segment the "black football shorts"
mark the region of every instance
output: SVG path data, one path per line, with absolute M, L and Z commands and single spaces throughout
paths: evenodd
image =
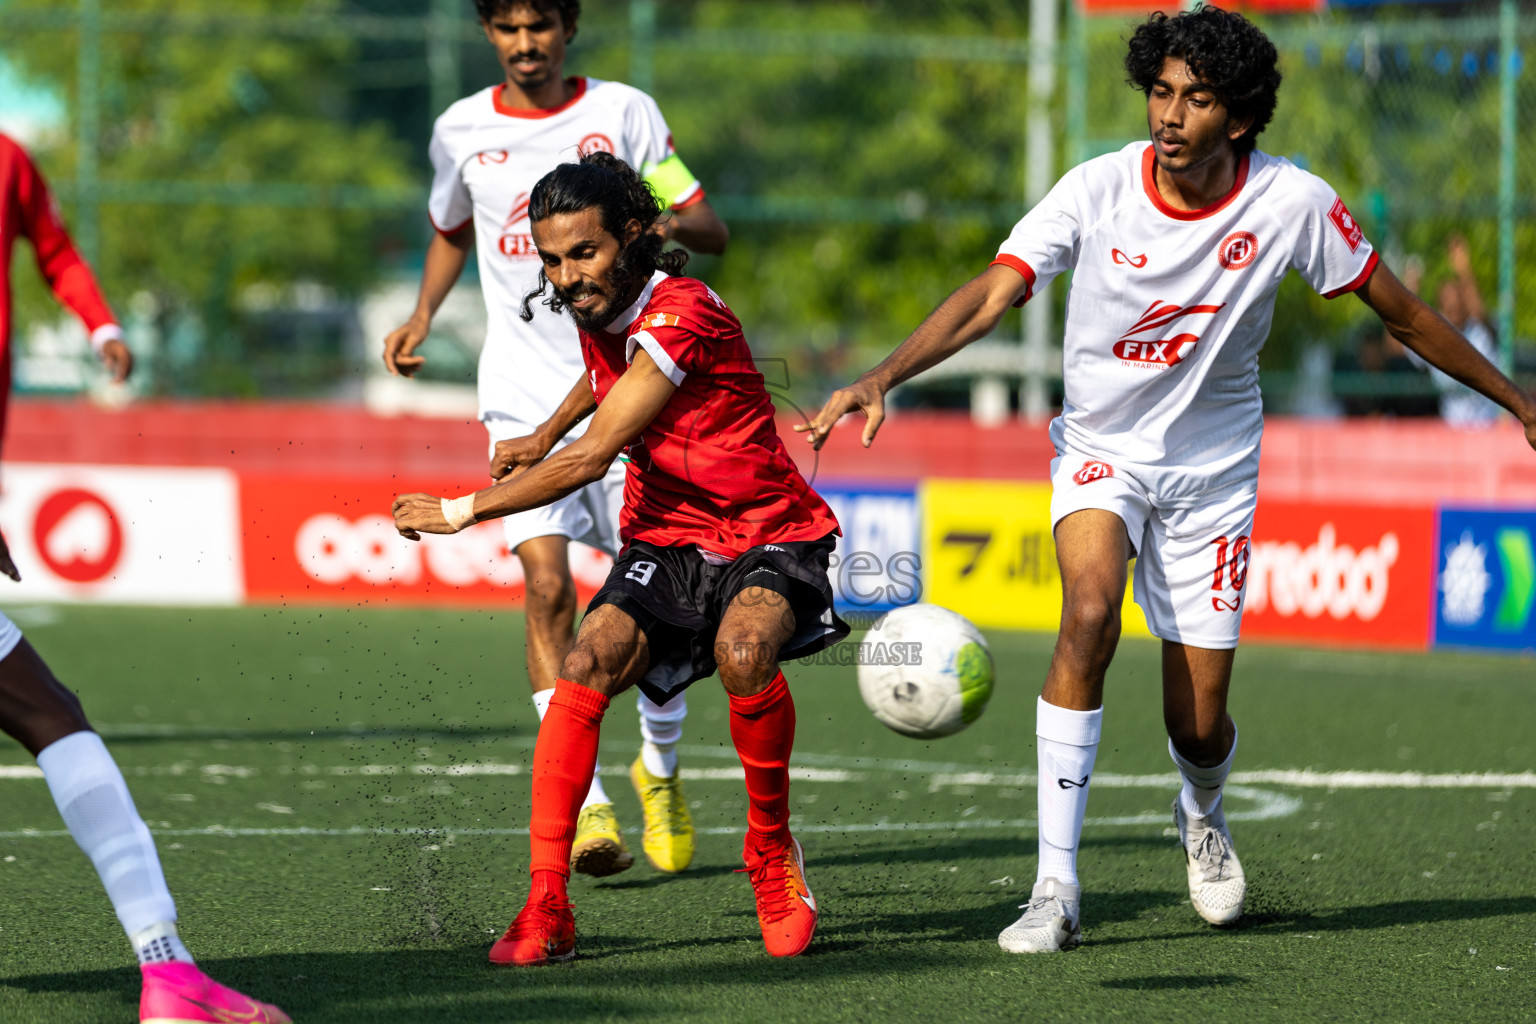
M 751 549 L 729 564 L 715 566 L 706 561 L 696 546 L 660 547 L 636 540 L 616 561 L 606 581 L 588 606 L 588 613 L 608 603 L 631 615 L 648 639 L 651 666 L 638 686 L 653 702 L 664 703 L 695 681 L 713 674 L 717 668 L 714 648 L 718 626 L 730 602 L 746 588 L 760 587 L 783 596 L 794 616 L 794 633 L 777 654 L 780 662 L 808 656 L 834 644 L 849 635 L 850 628 L 836 613 L 828 569 L 836 538 L 830 535 L 817 540 L 763 545 Z

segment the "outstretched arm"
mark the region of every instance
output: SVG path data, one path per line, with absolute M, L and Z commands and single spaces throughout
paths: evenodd
M 657 416 L 676 388 L 643 348 L 636 351 L 633 362 L 611 390 L 583 437 L 530 469 L 472 495 L 450 500 L 424 494 L 411 494 L 398 497 L 392 506 L 397 530 L 408 539 L 419 540 L 421 533 L 452 534 L 476 522 L 500 517 L 549 504 L 602 477 L 620 452 Z
M 868 418 L 861 443 L 869 448 L 884 418 L 883 397 L 892 387 L 937 364 L 994 329 L 1009 308 L 1029 293 L 1030 284 L 1020 273 L 1003 264 L 995 264 L 952 294 L 886 359 L 845 388 L 836 391 L 809 424 L 795 425 L 795 431 L 807 433 L 807 440 L 819 450 L 838 420 L 845 414 L 859 408 Z
M 433 317 L 460 276 L 467 261 L 469 252 L 476 242 L 473 224 L 467 224 L 451 234 L 434 233 L 426 253 L 417 307 L 406 323 L 389 334 L 384 341 L 383 360 L 390 374 L 412 376 L 423 366 L 426 359 L 413 353 L 428 337 Z
M 729 241 L 729 230 L 707 199 L 702 199 L 680 209 L 675 208 L 660 222 L 663 236 L 675 241 L 693 251 L 715 255 L 723 253 Z
M 1441 316 L 1406 288 L 1383 262 L 1378 264 L 1372 275 L 1356 293 L 1380 318 L 1391 334 L 1429 363 L 1513 413 L 1523 423 L 1528 441 L 1536 448 L 1536 399 L 1509 379 Z
M 573 427 L 596 409 L 596 402 L 587 378 L 579 379 L 554 413 L 530 435 L 496 442 L 490 468 L 490 477 L 498 480 L 515 475 L 542 460 Z

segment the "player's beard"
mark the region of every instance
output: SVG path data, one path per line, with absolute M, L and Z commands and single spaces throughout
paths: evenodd
M 592 333 L 608 327 L 623 309 L 620 304 L 628 293 L 629 276 L 615 266 L 601 287 L 590 282 L 584 282 L 568 290 L 551 284 L 556 298 L 570 312 L 579 329 Z M 605 300 L 588 308 L 576 308 L 573 303 L 595 294 L 603 296 Z
M 1166 157 L 1157 145 L 1160 132 L 1153 131 L 1152 136 L 1155 159 L 1165 173 L 1187 173 L 1205 164 L 1218 155 L 1225 135 L 1225 122 L 1222 129 L 1210 133 L 1202 137 L 1188 132 L 1169 133 L 1183 144 L 1183 149 L 1173 157 Z

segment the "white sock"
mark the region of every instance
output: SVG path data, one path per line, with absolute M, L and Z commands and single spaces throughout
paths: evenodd
M 663 778 L 671 778 L 676 774 L 678 761 L 676 747 L 681 737 L 683 723 L 687 714 L 685 691 L 679 693 L 663 705 L 658 705 L 643 693 L 638 694 L 637 702 L 640 718 L 640 729 L 643 740 L 641 755 L 645 768 L 651 775 Z
M 174 961 L 193 962 L 192 958 L 181 941 L 175 923 L 170 921 L 162 921 L 129 936 L 133 944 L 140 964 L 160 963 Z
M 1102 708 L 1084 712 L 1057 707 L 1040 698 L 1037 704 L 1039 855 L 1037 883 L 1051 877 L 1067 884 L 1078 884 L 1076 859 L 1086 808 L 1089 785 L 1101 732 Z
M 1221 764 L 1210 767 L 1204 767 L 1193 764 L 1181 755 L 1170 738 L 1169 743 L 1169 753 L 1178 768 L 1183 780 L 1180 796 L 1180 803 L 1186 815 L 1203 818 L 1220 808 L 1224 784 L 1231 770 L 1234 761 L 1237 742 L 1237 735 L 1235 725 L 1232 749 Z
M 138 813 L 118 767 L 97 733 L 82 730 L 57 741 L 40 752 L 36 759 L 68 829 L 97 870 L 119 920 L 145 961 L 142 947 L 158 939 L 175 937 L 176 908 L 166 885 L 152 837 Z M 162 945 L 167 959 L 190 959 L 179 939 Z M 148 936 L 142 945 L 138 937 L 157 926 L 170 928 Z
M 600 781 L 600 764 L 595 762 L 593 780 L 581 806 L 581 810 L 593 804 L 611 803 Z M 532 694 L 533 701 L 541 723 L 547 713 L 550 702 L 555 692 L 554 687 L 541 691 L 537 691 Z

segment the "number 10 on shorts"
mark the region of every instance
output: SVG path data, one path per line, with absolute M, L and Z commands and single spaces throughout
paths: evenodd
M 1241 610 L 1242 591 L 1246 581 L 1250 560 L 1250 537 L 1240 536 L 1234 539 L 1222 536 L 1211 542 L 1216 549 L 1216 561 L 1211 590 L 1217 593 L 1211 597 L 1214 610 L 1237 612 Z M 1229 583 L 1232 593 L 1230 598 L 1221 596 Z

